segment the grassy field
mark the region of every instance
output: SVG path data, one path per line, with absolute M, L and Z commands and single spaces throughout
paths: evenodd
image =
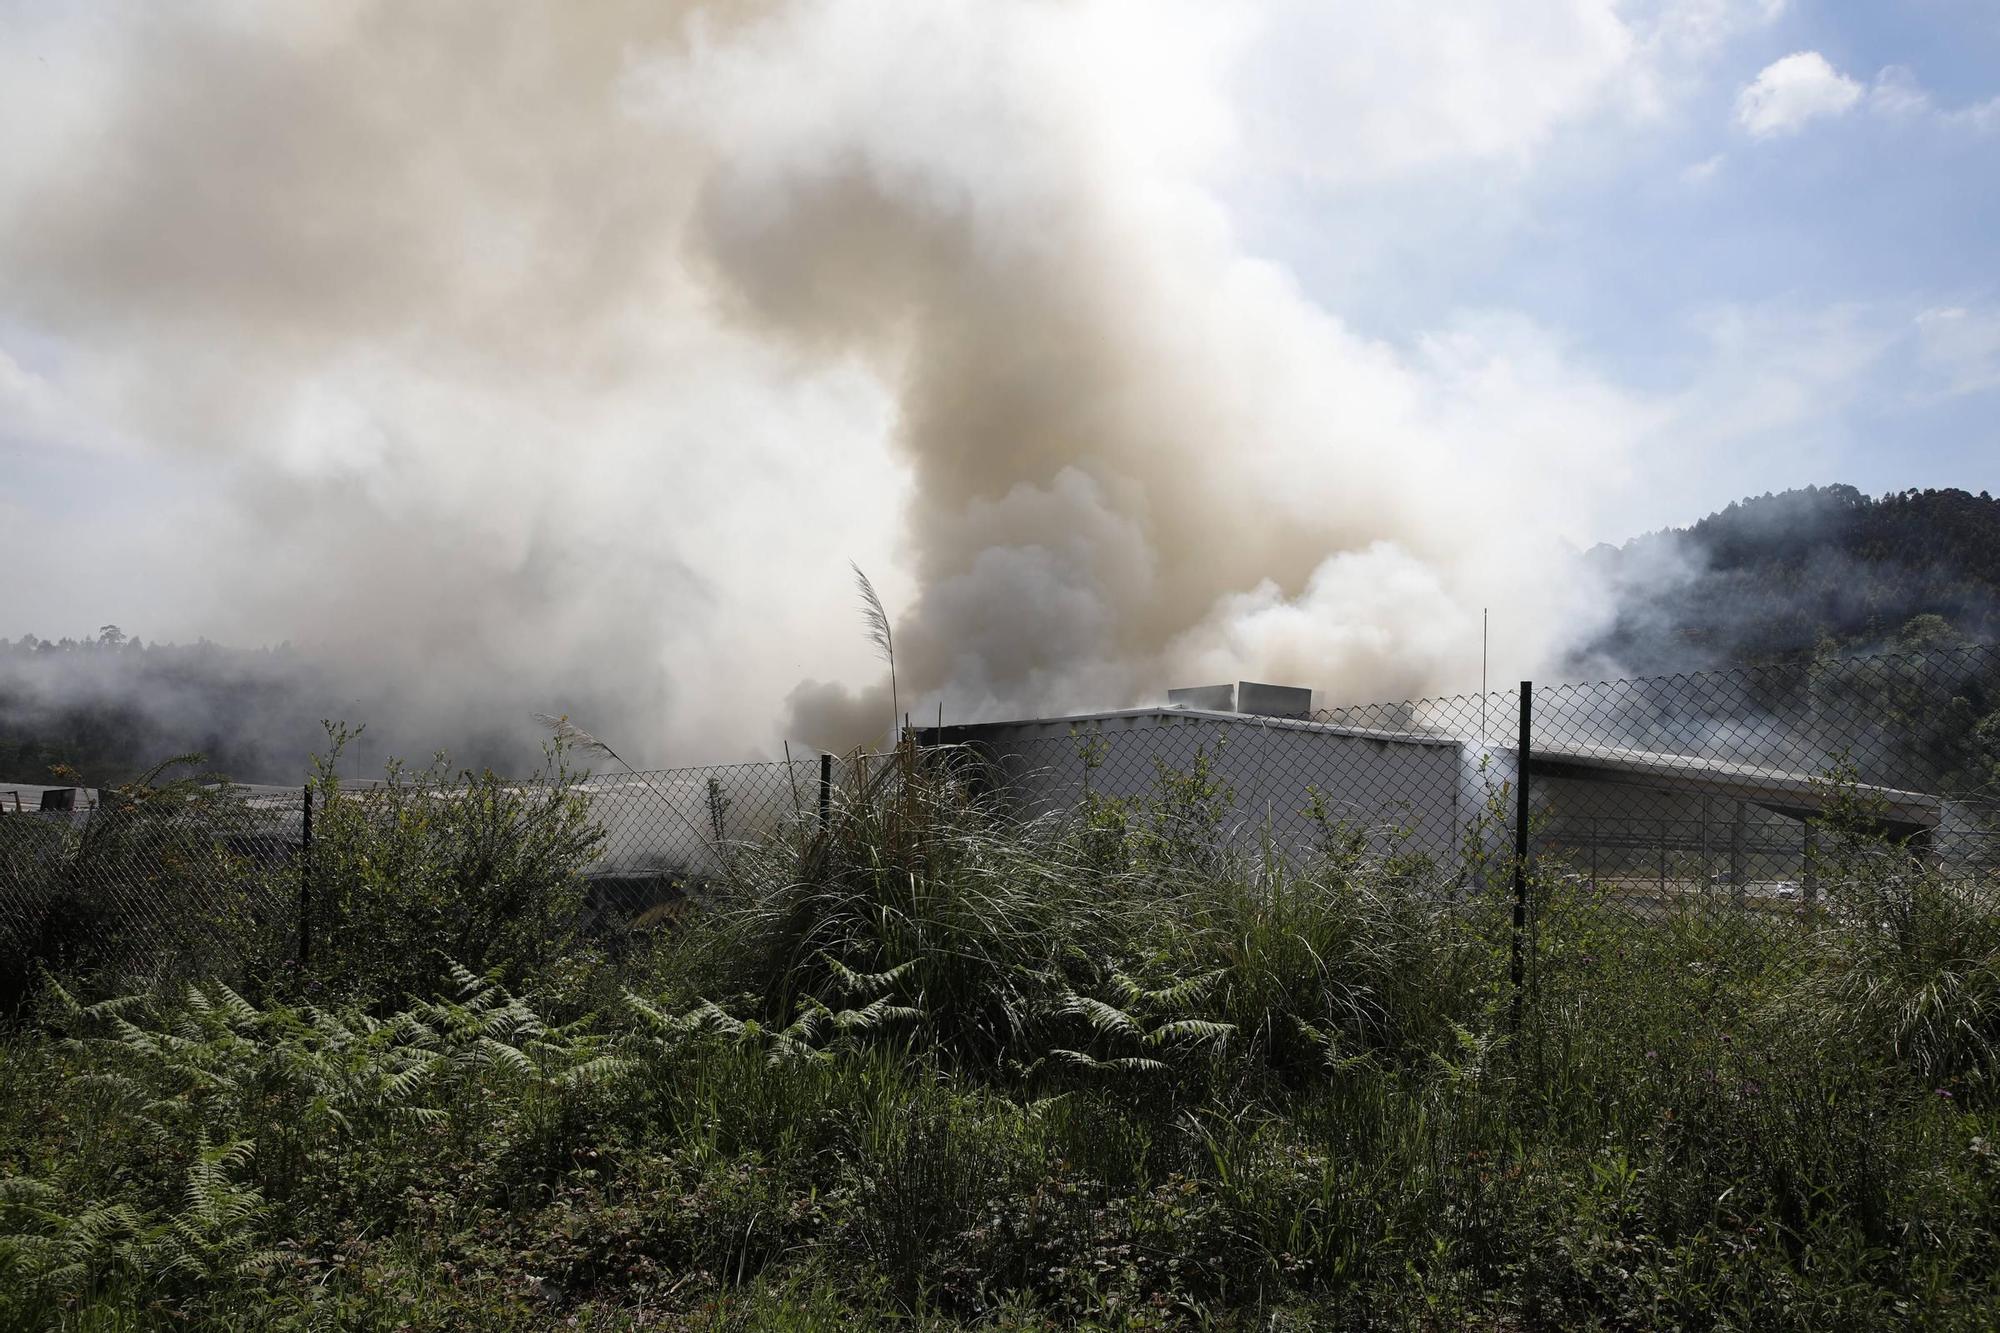
M 817 829 L 798 829 L 732 858 L 733 880 L 672 929 L 616 949 L 519 921 L 559 922 L 591 844 L 586 819 L 559 795 L 530 808 L 496 787 L 456 813 L 427 802 L 351 807 L 327 784 L 321 831 L 329 921 L 313 973 L 251 965 L 209 979 L 80 975 L 44 984 L 0 1045 L 0 1326 L 14 1328 L 1152 1328 L 1991 1327 L 2000 1322 L 1999 918 L 1978 900 L 1856 840 L 1821 883 L 1854 911 L 1780 932 L 1746 914 L 1666 910 L 1644 920 L 1552 871 L 1537 889 L 1536 941 L 1519 1005 L 1509 979 L 1509 900 L 1334 827 L 1311 856 L 1234 855 L 1215 845 L 1211 792 L 1165 776 L 1159 796 L 1020 828 L 911 765 Z

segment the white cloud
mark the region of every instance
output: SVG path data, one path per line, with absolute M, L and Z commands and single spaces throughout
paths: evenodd
M 1781 16 L 1788 7 L 1787 0 L 1675 0 L 1662 6 L 1653 21 L 1653 41 L 1692 55 L 1708 54 L 1745 31 L 1768 25 Z
M 1911 117 L 1930 113 L 1934 108 L 1930 96 L 1907 66 L 1893 65 L 1884 68 L 1879 72 L 1869 94 L 1869 109 L 1878 114 L 1894 117 Z
M 1680 178 L 1683 183 L 1689 185 L 1700 185 L 1712 180 L 1721 167 L 1725 159 L 1723 154 L 1718 153 L 1700 161 L 1688 165 L 1680 172 Z
M 1721 500 L 1837 476 L 1845 466 L 1849 439 L 1844 418 L 1856 400 L 1875 390 L 1877 373 L 1908 335 L 1907 313 L 1852 304 L 1808 305 L 1781 301 L 1724 304 L 1701 311 L 1685 327 L 1703 346 L 1678 385 L 1651 402 L 1650 430 L 1628 453 L 1634 471 L 1618 529 L 1606 530 L 1606 539 L 1688 520 L 1716 507 Z
M 1940 379 L 1942 392 L 1948 395 L 1972 393 L 2000 387 L 2000 309 L 1975 310 L 1960 305 L 1926 310 L 1916 317 L 1919 357 L 1923 365 Z
M 1529 170 L 1545 159 L 1559 135 L 1655 122 L 1699 93 L 1718 50 L 1776 20 L 1788 0 L 1425 0 L 1425 4 L 1329 5 L 1310 0 L 1278 0 L 1268 6 L 1221 7 L 1232 14 L 1257 16 L 1241 24 L 1246 50 L 1231 92 L 1241 119 L 1240 143 L 1226 160 L 1243 174 L 1273 173 L 1343 188 L 1390 186 L 1483 166 L 1502 174 Z
M 1529 3 L 1447 0 L 1418 5 L 1330 6 L 1286 0 L 1264 22 L 1244 68 L 1240 91 L 1252 142 L 1290 172 L 1343 183 L 1378 182 L 1467 161 L 1521 162 L 1532 156 L 1557 128 L 1620 96 L 1639 51 L 1639 35 L 1610 0 L 1533 0 Z
M 1941 106 L 1908 65 L 1885 65 L 1865 89 L 1861 83 L 1838 72 L 1816 52 L 1800 52 L 1769 65 L 1739 96 L 1736 110 L 1739 123 L 1757 137 L 1795 132 L 1814 118 L 1844 114 L 1858 105 L 1869 114 L 1893 121 L 1933 124 L 1980 134 L 2000 131 L 2000 96 L 1958 107 Z
M 1908 66 L 1892 65 L 1880 70 L 1869 93 L 1868 108 L 1877 114 L 1904 120 L 1928 119 L 1948 127 L 1982 134 L 2000 131 L 2000 96 L 1959 107 L 1941 107 Z
M 1342 185 L 1377 184 L 1472 163 L 1529 164 L 1560 131 L 1600 116 L 1644 121 L 1694 89 L 1709 58 L 1725 44 L 1776 19 L 1787 0 L 1426 0 L 1423 4 L 1356 6 L 1280 0 L 1255 24 L 1237 93 L 1244 111 L 1246 145 L 1289 172 Z
M 1949 123 L 1960 126 L 1981 134 L 2000 133 L 2000 95 L 1975 104 L 1945 112 L 1944 119 Z
M 1863 97 L 1863 85 L 1839 72 L 1817 51 L 1796 52 L 1766 66 L 1739 95 L 1736 105 L 1737 122 L 1755 138 L 1795 133 L 1814 119 L 1845 114 Z

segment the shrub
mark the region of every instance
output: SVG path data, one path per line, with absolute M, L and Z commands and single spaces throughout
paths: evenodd
M 317 976 L 346 993 L 389 999 L 433 992 L 444 980 L 451 962 L 521 982 L 561 958 L 575 940 L 583 891 L 582 872 L 603 841 L 560 743 L 547 750 L 544 768 L 528 781 L 506 781 L 491 772 L 452 772 L 441 755 L 422 770 L 391 763 L 383 781 L 363 787 L 343 786 L 334 763 L 346 734 L 335 728 L 331 756 L 315 760 L 315 823 L 309 863 L 312 969 Z

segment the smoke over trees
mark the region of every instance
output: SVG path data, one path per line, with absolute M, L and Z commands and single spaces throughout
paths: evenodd
M 583 715 L 654 762 L 741 753 L 783 737 L 846 744 L 876 676 L 838 590 L 845 556 L 882 573 L 912 709 L 953 713 L 1133 699 L 1181 677 L 1256 671 L 1367 694 L 1461 683 L 1488 603 L 1514 657 L 1539 657 L 1587 605 L 1555 542 L 1501 542 L 1502 528 L 1557 533 L 1616 469 L 1633 425 L 1618 394 L 1576 373 L 1531 330 L 1456 332 L 1416 356 L 1357 335 L 1243 245 L 1216 191 L 1242 131 L 1228 101 L 1233 64 L 1257 26 L 1176 7 L 1140 16 L 1117 6 L 623 5 L 536 13 L 355 4 L 297 23 L 254 8 L 156 9 L 114 27 L 43 21 L 9 62 L 19 143 L 0 182 L 0 295 L 12 397 L 49 438 L 87 436 L 161 487 L 146 515 L 91 537 L 77 559 L 119 564 L 169 636 L 190 625 L 226 643 L 293 642 L 343 680 L 394 680 L 418 738 L 482 710 L 526 738 L 534 708 Z M 1531 492 L 1506 481 L 1532 458 L 1543 474 Z
M 516 11 L 358 1 L 305 14 L 222 5 L 142 9 L 113 24 L 27 13 L 0 54 L 0 390 L 14 436 L 73 453 L 90 514 L 16 502 L 19 542 L 124 603 L 91 608 L 158 637 L 298 645 L 299 692 L 419 753 L 438 743 L 531 747 L 535 711 L 575 715 L 646 764 L 745 756 L 789 739 L 840 747 L 880 731 L 888 687 L 845 597 L 845 559 L 874 571 L 894 622 L 904 707 L 956 717 L 1142 700 L 1170 683 L 1262 675 L 1353 698 L 1465 688 L 1477 678 L 1482 608 L 1492 608 L 1494 670 L 1530 671 L 1591 642 L 1613 612 L 1601 580 L 1570 551 L 1684 407 L 1607 383 L 1525 317 L 1484 311 L 1395 344 L 1352 327 L 1247 239 L 1229 190 L 1270 127 L 1244 108 L 1245 68 L 1279 36 L 1261 12 L 1186 5 L 613 4 Z M 1550 70 L 1588 62 L 1592 77 L 1538 83 L 1524 143 L 1651 76 L 1695 39 L 1668 15 L 1624 16 L 1590 5 L 1535 27 Z M 1384 172 L 1375 150 L 1458 121 L 1368 96 L 1356 110 L 1352 171 Z M 9 632 L 59 633 L 76 598 L 49 580 L 24 591 Z M 204 729 L 152 670 L 135 705 L 173 733 Z M 1420 167 L 1514 150 L 1483 132 L 1415 155 Z
M 1916 616 L 1934 617 L 1961 636 L 1982 641 L 2000 640 L 2000 500 L 1955 490 L 1914 490 L 1873 498 L 1845 485 L 1810 487 L 1736 502 L 1684 529 L 1661 532 L 1588 553 L 1590 561 L 1611 586 L 1632 585 L 1618 600 L 1618 617 L 1591 648 L 1608 661 L 1652 673 L 1798 656 L 1819 649 L 1823 640 L 1847 650 L 1887 650 L 1901 645 L 1897 635 Z
M 1912 491 L 1873 499 L 1843 485 L 1747 499 L 1693 524 L 1585 554 L 1595 576 L 1622 590 L 1618 617 L 1599 639 L 1551 670 L 1567 675 L 1654 674 L 1798 657 L 1872 651 L 1931 651 L 2000 637 L 2000 501 L 1956 491 Z M 108 625 L 95 639 L 0 642 L 0 780 L 46 781 L 52 764 L 70 764 L 94 781 L 116 781 L 173 752 L 204 751 L 217 769 L 243 780 L 291 781 L 298 778 L 323 716 L 387 719 L 349 754 L 366 761 L 413 752 L 411 736 L 445 746 L 467 763 L 518 767 L 532 757 L 474 701 L 459 715 L 399 715 L 403 695 L 392 681 L 354 682 L 291 646 L 243 652 L 211 644 L 149 645 Z M 881 737 L 891 716 L 889 695 L 804 685 L 791 699 L 797 713 L 822 716 L 841 734 Z M 1974 716 L 1958 731 L 1985 736 L 1994 726 Z M 1932 718 L 1922 734 L 1943 736 Z M 615 713 L 615 699 L 595 704 Z

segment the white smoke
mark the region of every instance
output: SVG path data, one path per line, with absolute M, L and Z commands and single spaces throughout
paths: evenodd
M 471 718 L 573 707 L 643 763 L 767 750 L 783 734 L 830 745 L 886 729 L 888 708 L 848 593 L 847 557 L 874 573 L 893 610 L 910 711 L 955 716 L 1143 699 L 1170 683 L 1267 676 L 1354 698 L 1473 684 L 1482 607 L 1493 608 L 1495 663 L 1526 670 L 1594 628 L 1603 603 L 1561 539 L 1585 531 L 1657 413 L 1587 374 L 1545 332 L 1507 315 L 1469 317 L 1411 349 L 1363 338 L 1244 244 L 1228 204 L 1231 173 L 1260 155 L 1244 72 L 1278 39 L 1249 11 L 1134 3 L 407 6 L 356 0 L 304 11 L 223 4 L 14 19 L 0 74 L 0 388 L 18 440 L 121 460 L 149 513 L 89 533 L 99 587 L 139 590 L 140 611 L 85 610 L 150 635 L 293 642 L 405 691 L 409 716 L 445 732 Z M 1536 31 L 1600 72 L 1544 90 L 1518 132 L 1530 139 L 1604 95 L 1643 50 L 1609 5 L 1580 2 Z M 1369 176 L 1414 124 L 1429 163 L 1461 122 L 1479 128 L 1464 152 L 1505 156 L 1476 106 L 1506 99 L 1488 87 L 1473 108 L 1370 109 L 1354 152 Z M 73 520 L 16 499 L 25 542 L 63 540 Z

